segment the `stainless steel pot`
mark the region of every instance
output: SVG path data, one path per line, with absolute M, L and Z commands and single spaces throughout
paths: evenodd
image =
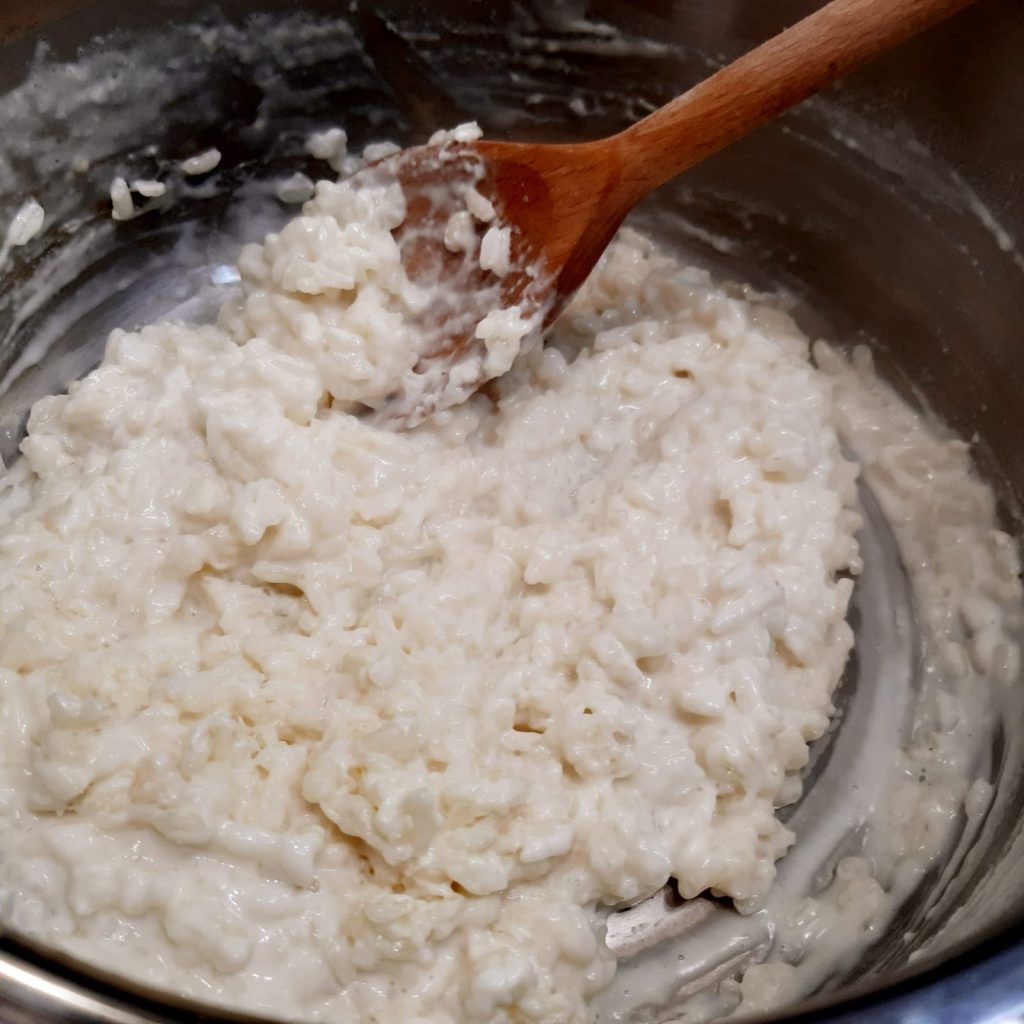
M 302 142 L 308 131 L 343 120 L 355 142 L 419 138 L 437 126 L 476 117 L 490 133 L 525 138 L 582 138 L 615 130 L 813 7 L 809 0 L 567 0 L 563 3 L 390 0 L 340 6 L 327 0 L 225 0 L 215 13 L 198 0 L 153 0 L 143 7 L 100 0 L 4 0 L 0 8 L 0 223 L 31 193 L 47 208 L 47 229 L 0 269 L 0 374 L 15 379 L 0 398 L 0 454 L 13 454 L 29 404 L 90 368 L 110 327 L 142 323 L 171 310 L 198 315 L 217 300 L 217 273 L 239 239 L 261 234 L 261 196 L 268 223 L 282 214 L 263 182 L 308 165 Z M 808 332 L 873 345 L 883 371 L 913 400 L 926 402 L 964 437 L 977 437 L 976 460 L 999 493 L 1003 520 L 1019 534 L 1018 499 L 1024 485 L 1024 208 L 1024 8 L 1015 0 L 981 0 L 976 7 L 690 173 L 657 195 L 639 215 L 646 227 L 727 275 L 792 292 Z M 1024 697 L 1024 691 L 1008 695 L 1008 712 L 985 754 L 997 796 L 969 851 L 923 881 L 885 935 L 854 967 L 785 1019 L 795 1020 L 978 1024 L 1024 1020 L 1024 861 L 1019 824 L 1024 796 Z M 0 1021 L 230 1018 L 137 990 L 4 934 L 0 939 Z M 183 189 L 175 206 L 114 229 L 104 196 L 113 173 L 148 177 L 208 145 L 222 148 L 223 168 L 213 185 Z M 246 221 L 238 218 L 239 186 L 244 184 Z

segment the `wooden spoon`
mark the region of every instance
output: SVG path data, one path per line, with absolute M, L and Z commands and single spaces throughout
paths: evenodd
M 594 265 L 633 206 L 650 191 L 798 103 L 851 70 L 964 7 L 973 0 L 834 0 L 621 133 L 597 141 L 563 145 L 453 141 L 403 150 L 359 172 L 371 180 L 398 179 L 406 196 L 407 218 L 395 234 L 408 275 L 432 294 L 414 328 L 425 341 L 416 370 L 404 389 L 390 396 L 376 414 L 377 421 L 413 425 L 435 410 L 462 400 L 506 368 L 508 359 L 485 359 L 485 344 L 477 335 L 477 326 L 491 310 L 518 307 L 534 338 L 555 319 Z M 511 228 L 511 269 L 501 277 L 480 267 L 477 247 L 488 225 L 474 220 L 474 242 L 466 252 L 444 245 L 451 214 L 465 210 L 468 188 L 474 188 L 494 205 L 498 222 Z

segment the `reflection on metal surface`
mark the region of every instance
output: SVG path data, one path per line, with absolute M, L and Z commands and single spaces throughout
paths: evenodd
M 673 885 L 667 885 L 654 896 L 628 909 L 609 914 L 606 920 L 605 942 L 608 948 L 621 960 L 630 959 L 660 943 L 677 937 L 690 930 L 713 914 L 729 912 L 708 899 L 681 900 Z

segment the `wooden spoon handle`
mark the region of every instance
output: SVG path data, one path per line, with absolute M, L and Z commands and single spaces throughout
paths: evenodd
M 621 200 L 631 205 L 643 195 L 801 101 L 848 72 L 973 2 L 969 0 L 832 0 L 822 8 L 763 44 L 615 137 L 622 165 Z

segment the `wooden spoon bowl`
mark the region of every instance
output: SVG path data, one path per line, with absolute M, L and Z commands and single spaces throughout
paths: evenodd
M 406 197 L 407 217 L 395 234 L 408 276 L 431 291 L 432 298 L 415 326 L 426 339 L 417 368 L 418 384 L 394 395 L 377 414 L 378 421 L 413 425 L 438 408 L 465 399 L 490 377 L 481 358 L 477 325 L 491 310 L 516 308 L 532 327 L 523 344 L 535 343 L 584 281 L 632 207 L 650 191 L 773 118 L 865 62 L 968 5 L 973 0 L 834 0 L 621 133 L 597 141 L 563 145 L 513 143 L 483 140 L 416 147 L 395 154 L 359 173 L 399 181 Z M 466 191 L 473 187 L 493 204 L 499 222 L 510 229 L 511 267 L 501 278 L 481 267 L 475 249 L 454 252 L 444 242 L 449 217 L 466 208 Z

